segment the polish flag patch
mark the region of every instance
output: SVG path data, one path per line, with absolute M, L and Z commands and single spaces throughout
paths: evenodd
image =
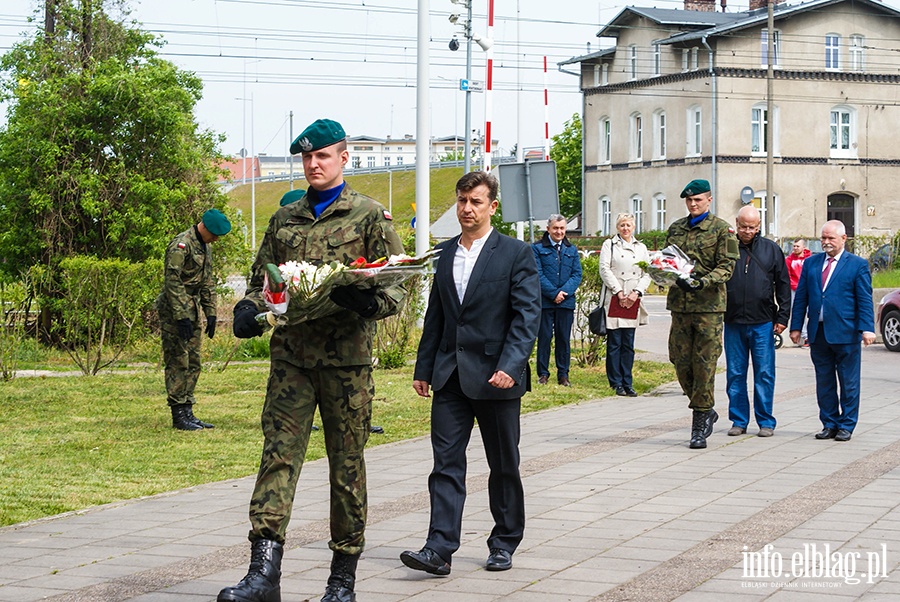
M 390 212 L 387 210 L 383 210 L 383 214 L 385 219 L 390 221 L 391 219 L 392 221 L 392 216 Z
M 186 246 L 184 243 L 179 242 L 177 245 L 177 246 L 179 249 L 183 249 L 187 247 Z

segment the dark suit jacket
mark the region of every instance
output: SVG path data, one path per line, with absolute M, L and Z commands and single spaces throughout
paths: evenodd
M 874 316 L 871 279 L 868 263 L 860 257 L 845 251 L 833 269 L 827 288 L 822 291 L 821 277 L 827 253 L 819 253 L 808 258 L 804 262 L 793 305 L 790 330 L 801 330 L 805 313 L 809 316 L 807 331 L 809 342 L 814 341 L 818 331 L 820 310 L 822 311 L 826 340 L 830 344 L 851 344 L 860 342 L 862 332 L 874 332 Z
M 431 289 L 413 379 L 429 382 L 434 390 L 440 390 L 457 367 L 462 390 L 470 399 L 512 399 L 520 397 L 530 388 L 529 360 L 539 327 L 541 314 L 540 283 L 533 254 L 530 245 L 493 231 L 485 243 L 472 272 L 463 302 L 459 301 L 453 276 L 453 265 L 459 236 L 438 245 L 442 249 Z M 502 370 L 517 382 L 511 389 L 497 389 L 487 382 L 496 370 Z

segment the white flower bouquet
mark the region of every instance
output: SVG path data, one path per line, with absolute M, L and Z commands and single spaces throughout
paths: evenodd
M 257 315 L 257 320 L 265 327 L 291 325 L 328 316 L 343 309 L 329 299 L 329 295 L 335 287 L 351 285 L 361 288 L 387 287 L 402 283 L 415 274 L 424 273 L 430 260 L 438 251 L 432 250 L 419 257 L 396 255 L 370 263 L 364 258 L 357 259 L 348 266 L 337 262 L 317 264 L 289 261 L 277 266 L 267 263 L 263 291 L 264 300 L 269 311 Z
M 689 278 L 694 267 L 693 263 L 682 250 L 675 245 L 670 245 L 661 250 L 650 253 L 650 262 L 637 262 L 638 267 L 647 272 L 655 283 L 664 286 L 672 286 L 678 278 Z

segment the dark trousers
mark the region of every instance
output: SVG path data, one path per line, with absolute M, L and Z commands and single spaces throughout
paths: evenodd
M 434 550 L 449 563 L 454 552 L 459 548 L 463 510 L 466 497 L 466 450 L 474 424 L 477 418 L 490 471 L 488 483 L 489 507 L 495 524 L 487 541 L 488 548 L 500 548 L 514 553 L 523 536 L 525 519 L 524 493 L 519 471 L 520 399 L 502 400 L 477 400 L 466 397 L 460 389 L 458 372 L 454 372 L 444 387 L 434 393 L 431 416 L 431 432 L 434 466 L 428 482 L 431 504 L 431 518 L 426 546 Z
M 849 344 L 830 344 L 826 341 L 824 322 L 820 322 L 815 340 L 810 342 L 810 355 L 815 369 L 817 402 L 819 407 L 820 420 L 825 428 L 844 429 L 852 433 L 857 423 L 859 410 L 860 392 L 861 349 L 860 342 Z
M 634 348 L 635 328 L 619 328 L 607 330 L 607 347 L 606 370 L 608 380 L 611 388 L 627 387 L 631 388 L 633 384 L 632 371 L 635 352 Z
M 558 379 L 568 377 L 570 362 L 570 341 L 572 328 L 574 320 L 574 310 L 562 308 L 544 308 L 542 311 L 537 343 L 537 368 L 538 376 L 550 376 L 549 365 L 551 342 L 555 336 L 556 341 L 555 350 L 555 357 Z

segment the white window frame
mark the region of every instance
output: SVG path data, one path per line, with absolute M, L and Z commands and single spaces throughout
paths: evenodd
M 666 230 L 666 199 L 665 195 L 661 193 L 657 193 L 653 198 L 653 209 L 652 224 L 654 230 Z
M 851 106 L 841 105 L 830 108 L 829 119 L 830 156 L 834 158 L 855 158 L 857 154 L 857 111 Z
M 633 113 L 630 118 L 630 128 L 631 138 L 630 159 L 633 161 L 642 161 L 643 156 L 642 152 L 643 144 L 643 119 L 641 113 Z
M 761 59 L 761 67 L 768 68 L 768 30 L 764 27 L 761 31 L 760 39 L 761 43 L 761 51 L 760 55 Z M 781 51 L 780 47 L 781 43 L 781 31 L 777 29 L 773 31 L 773 47 L 774 59 L 773 68 L 779 68 L 781 60 Z
M 666 111 L 659 109 L 653 113 L 653 159 L 665 159 L 667 150 L 667 126 Z
M 653 75 L 657 76 L 661 75 L 661 64 L 662 60 L 661 53 L 661 46 L 659 42 L 655 42 L 652 44 L 653 52 Z
M 750 203 L 759 210 L 760 218 L 760 236 L 767 236 L 769 232 L 770 219 L 767 219 L 768 213 L 766 207 L 767 191 L 756 191 L 754 197 Z M 773 195 L 773 203 L 772 207 L 773 215 L 778 215 L 777 209 L 778 199 L 778 194 Z M 778 235 L 774 230 L 775 226 L 773 222 L 772 235 Z
M 598 164 L 607 164 L 611 163 L 611 121 L 608 115 L 600 118 L 598 127 L 599 133 Z
M 605 62 L 601 66 L 601 80 L 600 85 L 604 86 L 608 85 L 609 81 L 609 63 Z
M 681 71 L 686 73 L 689 69 L 689 63 L 690 49 L 684 48 L 682 51 L 682 66 Z
M 829 33 L 825 35 L 825 69 L 829 71 L 840 71 L 840 54 L 841 38 L 840 34 L 834 33 Z
M 637 62 L 637 45 L 629 45 L 628 50 L 629 80 L 636 80 L 638 75 Z
M 686 156 L 691 157 L 701 156 L 702 152 L 702 108 L 696 105 L 691 107 L 687 111 L 687 134 L 686 138 L 687 142 L 686 152 Z
M 600 73 L 601 65 L 597 64 L 593 66 L 593 86 L 596 87 L 600 85 Z
M 384 156 L 384 165 L 385 167 L 389 167 L 390 165 L 390 157 L 388 156 Z
M 640 195 L 633 195 L 630 200 L 631 212 L 634 216 L 635 225 L 634 231 L 635 235 L 644 231 L 644 221 L 643 200 Z
M 608 196 L 604 196 L 599 199 L 598 206 L 598 218 L 600 235 L 604 236 L 608 236 L 611 234 L 612 226 L 612 215 L 611 200 Z
M 699 47 L 695 47 L 691 49 L 691 70 L 696 71 L 699 69 Z
M 860 34 L 854 34 L 849 37 L 849 45 L 848 49 L 849 59 L 849 69 L 854 72 L 865 72 L 865 37 Z

